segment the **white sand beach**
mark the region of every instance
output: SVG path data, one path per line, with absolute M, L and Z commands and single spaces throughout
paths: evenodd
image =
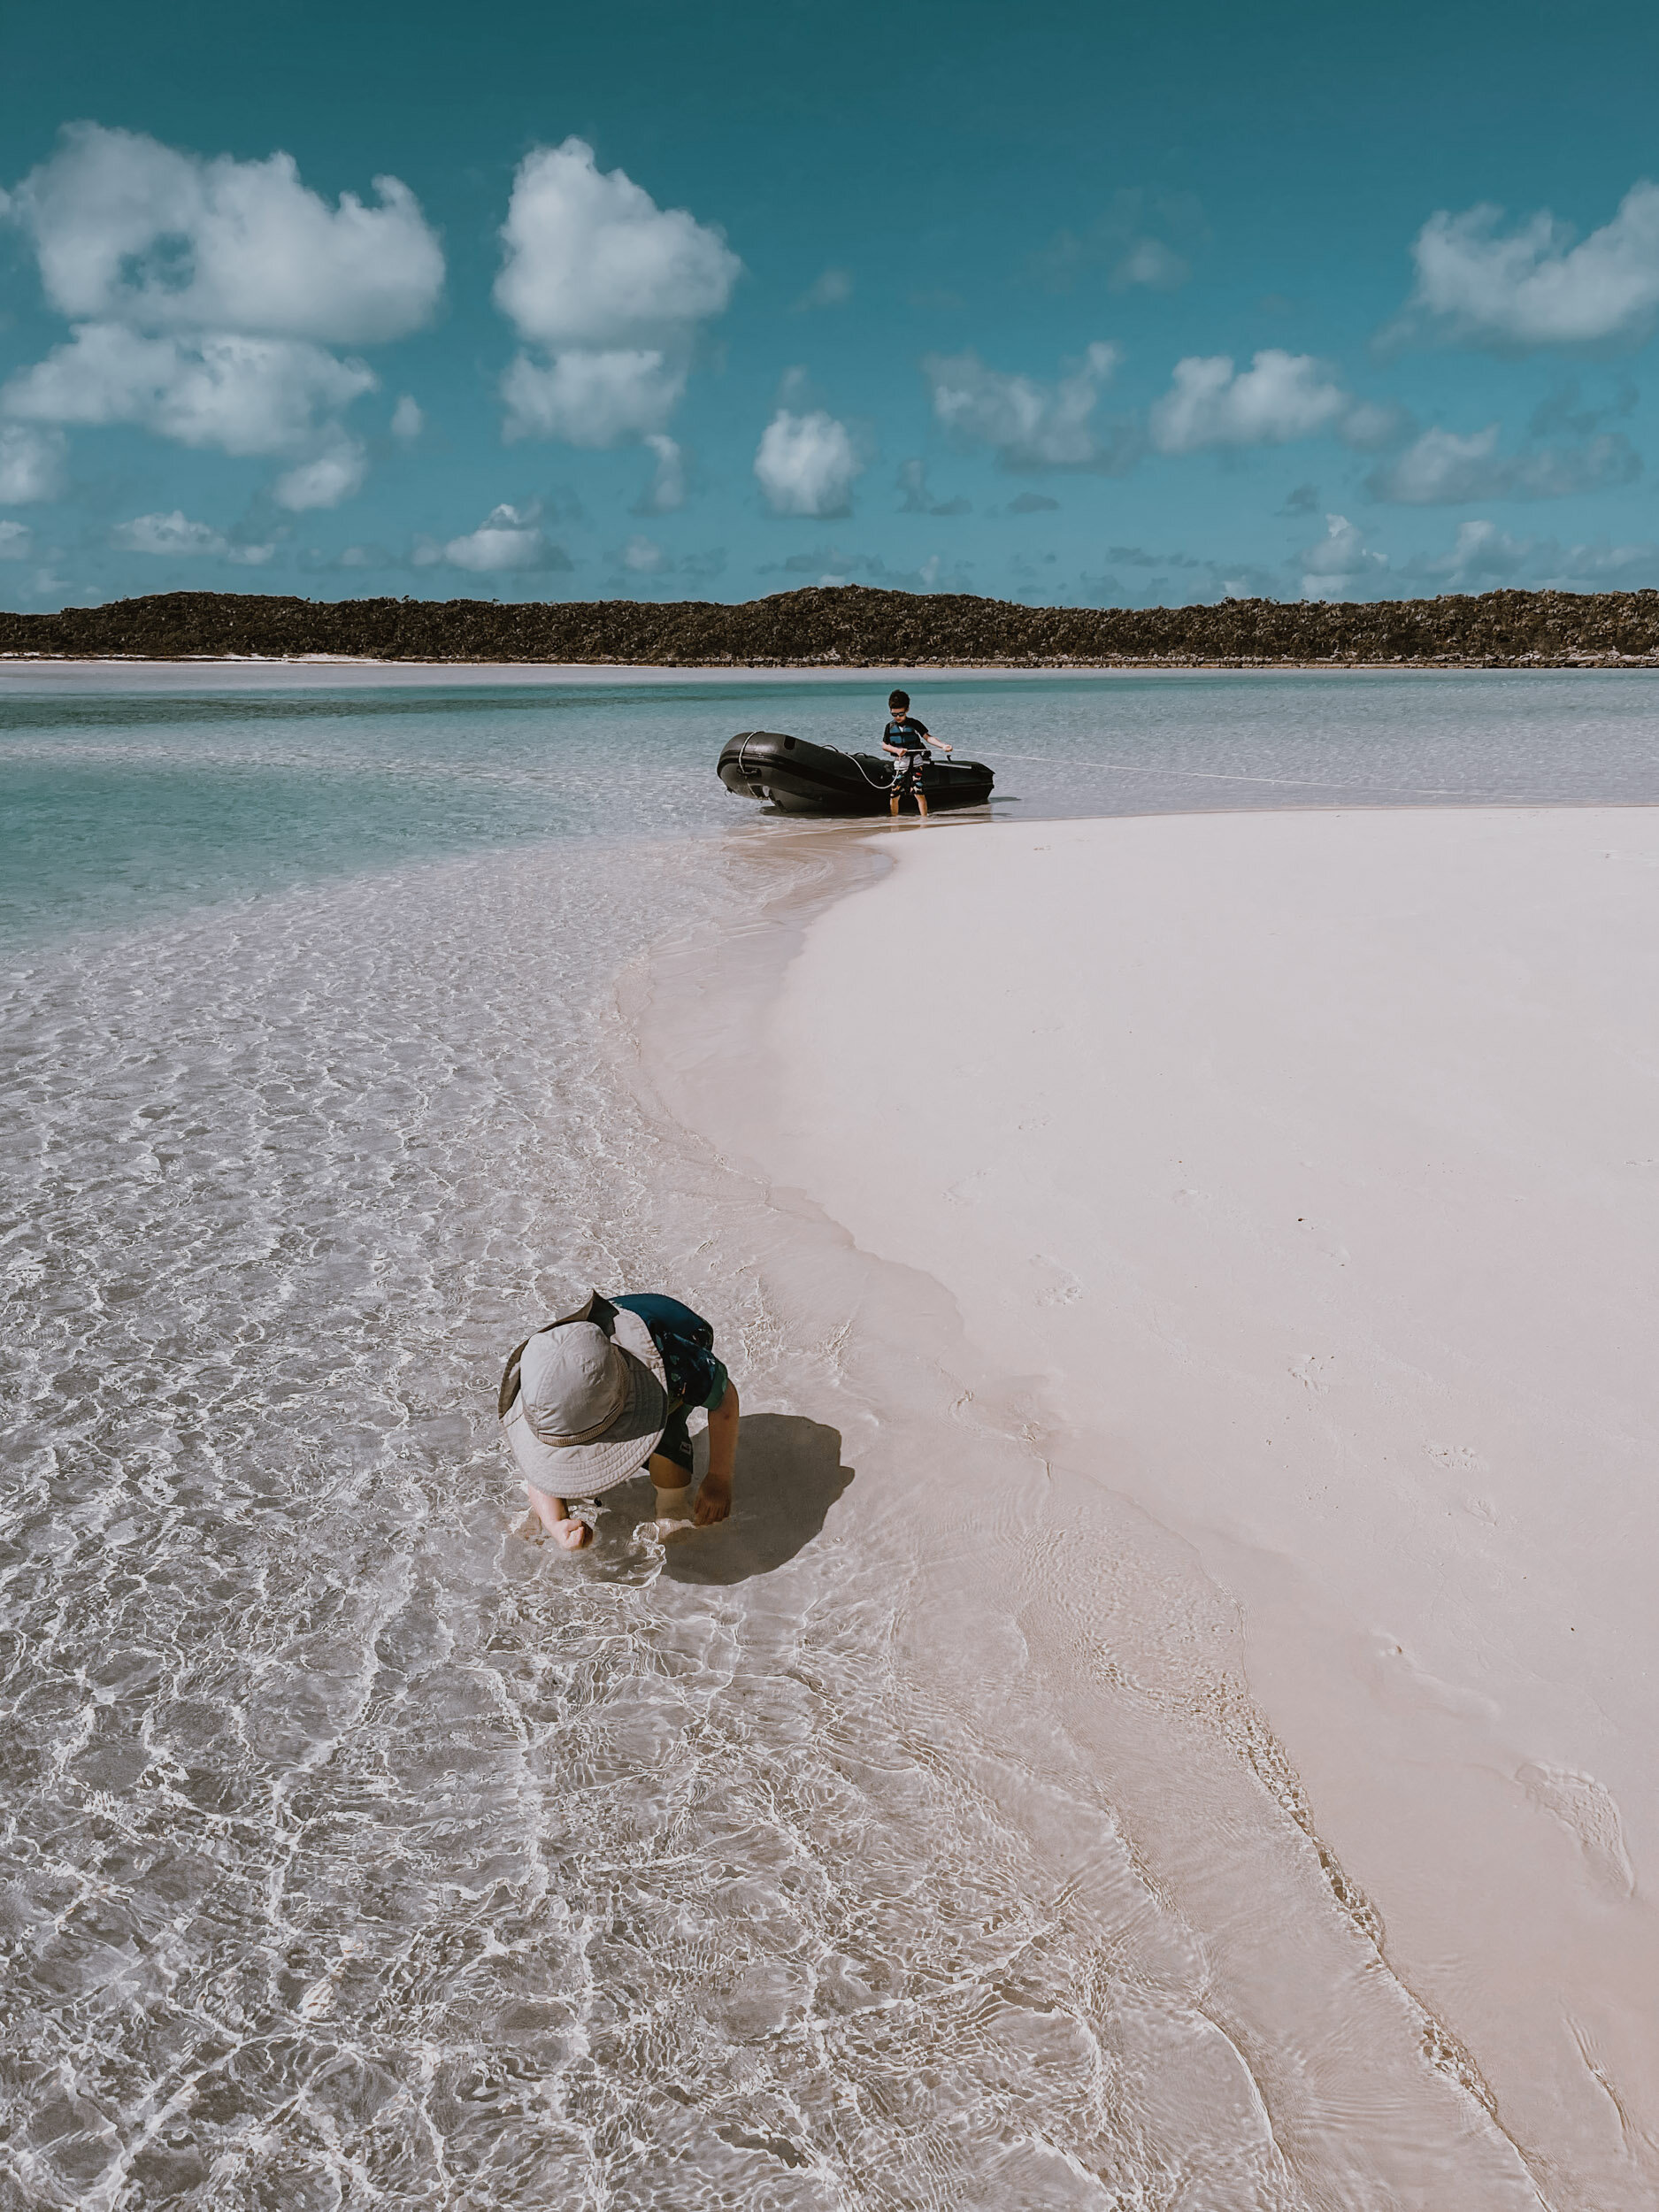
M 1009 1515 L 1057 1540 L 1094 1499 L 1129 1531 L 1120 1567 L 1182 1551 L 1236 1624 L 1247 1683 L 1299 1781 L 1310 1834 L 1379 1916 L 1382 1960 L 1486 2085 L 1479 2093 L 1548 2202 L 1609 2208 L 1648 2203 L 1659 2181 L 1659 1927 L 1649 1896 L 1659 1866 L 1658 1653 L 1655 1297 L 1659 1265 L 1659 811 L 1592 809 L 1268 814 L 910 828 L 870 840 L 892 871 L 812 919 L 762 1035 L 702 1122 L 790 1209 L 827 1216 L 864 1253 L 935 1282 L 960 1318 L 977 1388 L 1012 1413 L 1045 1471 Z M 1439 2204 L 1485 2202 L 1489 2181 L 1453 2162 Z M 973 1494 L 968 1517 L 1005 1560 L 995 1499 Z M 1094 1641 L 1110 1643 L 1124 1596 L 1101 1587 Z M 1145 1855 L 1159 1859 L 1156 1788 L 1141 1796 Z M 971 1453 L 930 1474 L 974 1483 Z M 1003 1587 L 1010 1624 L 1036 1614 Z M 987 1603 L 987 1672 L 1001 1629 Z

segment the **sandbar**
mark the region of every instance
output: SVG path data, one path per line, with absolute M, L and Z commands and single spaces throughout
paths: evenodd
M 1659 1868 L 1656 1293 L 1659 1266 L 1659 811 L 1634 809 L 1313 811 L 1043 823 L 897 825 L 868 842 L 895 866 L 812 919 L 766 1022 L 767 1103 L 741 1136 L 773 1187 L 803 1194 L 866 1253 L 938 1283 L 954 1303 L 987 1391 L 1017 1392 L 1043 1463 L 1124 1502 L 1186 1548 L 1239 1621 L 1250 1687 L 1291 1760 L 1319 1835 L 1377 1910 L 1386 1964 L 1471 2053 L 1502 2126 L 1549 2201 L 1611 2208 L 1650 2202 L 1659 2175 L 1659 1923 L 1648 1901 Z

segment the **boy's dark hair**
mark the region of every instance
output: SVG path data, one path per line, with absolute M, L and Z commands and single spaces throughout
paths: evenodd
M 909 694 L 900 689 L 895 689 L 889 695 L 888 703 L 889 708 L 909 708 L 910 703 Z

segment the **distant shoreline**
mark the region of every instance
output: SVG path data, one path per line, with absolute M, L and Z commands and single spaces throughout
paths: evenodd
M 262 672 L 389 675 L 456 672 L 483 680 L 611 681 L 634 679 L 666 684 L 687 680 L 764 683 L 774 678 L 833 683 L 878 682 L 898 676 L 983 677 L 1015 680 L 1074 677 L 1079 680 L 1145 675 L 1314 674 L 1358 677 L 1480 672 L 1659 672 L 1659 657 L 1617 657 L 1504 663 L 1474 659 L 1386 663 L 1348 661 L 1172 661 L 1041 664 L 917 661 L 862 664 L 827 668 L 807 661 L 735 664 L 588 662 L 476 661 L 341 656 L 180 656 L 172 657 L 0 654 L 0 678 L 31 671 L 182 672 L 258 674 Z
M 1214 605 L 1129 610 L 1032 607 L 959 595 L 918 595 L 844 586 L 799 590 L 747 603 L 313 601 L 250 594 L 174 593 L 45 614 L 0 613 L 0 664 L 59 663 L 541 668 L 595 673 L 654 671 L 714 675 L 939 672 L 1079 673 L 1151 670 L 1659 668 L 1659 591 L 1593 594 L 1504 591 L 1473 596 L 1355 603 L 1230 600 Z

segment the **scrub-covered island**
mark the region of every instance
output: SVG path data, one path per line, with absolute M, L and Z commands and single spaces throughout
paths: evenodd
M 322 656 L 420 662 L 533 662 L 684 666 L 1074 666 L 1313 664 L 1538 666 L 1659 665 L 1659 590 L 1590 594 L 1517 590 L 1358 604 L 1240 599 L 1217 604 L 1134 610 L 1034 607 L 959 594 L 919 595 L 848 585 L 799 589 L 733 606 L 711 603 L 419 601 L 388 598 L 326 602 L 253 594 L 179 592 L 42 614 L 0 613 L 0 657 L 166 658 Z

